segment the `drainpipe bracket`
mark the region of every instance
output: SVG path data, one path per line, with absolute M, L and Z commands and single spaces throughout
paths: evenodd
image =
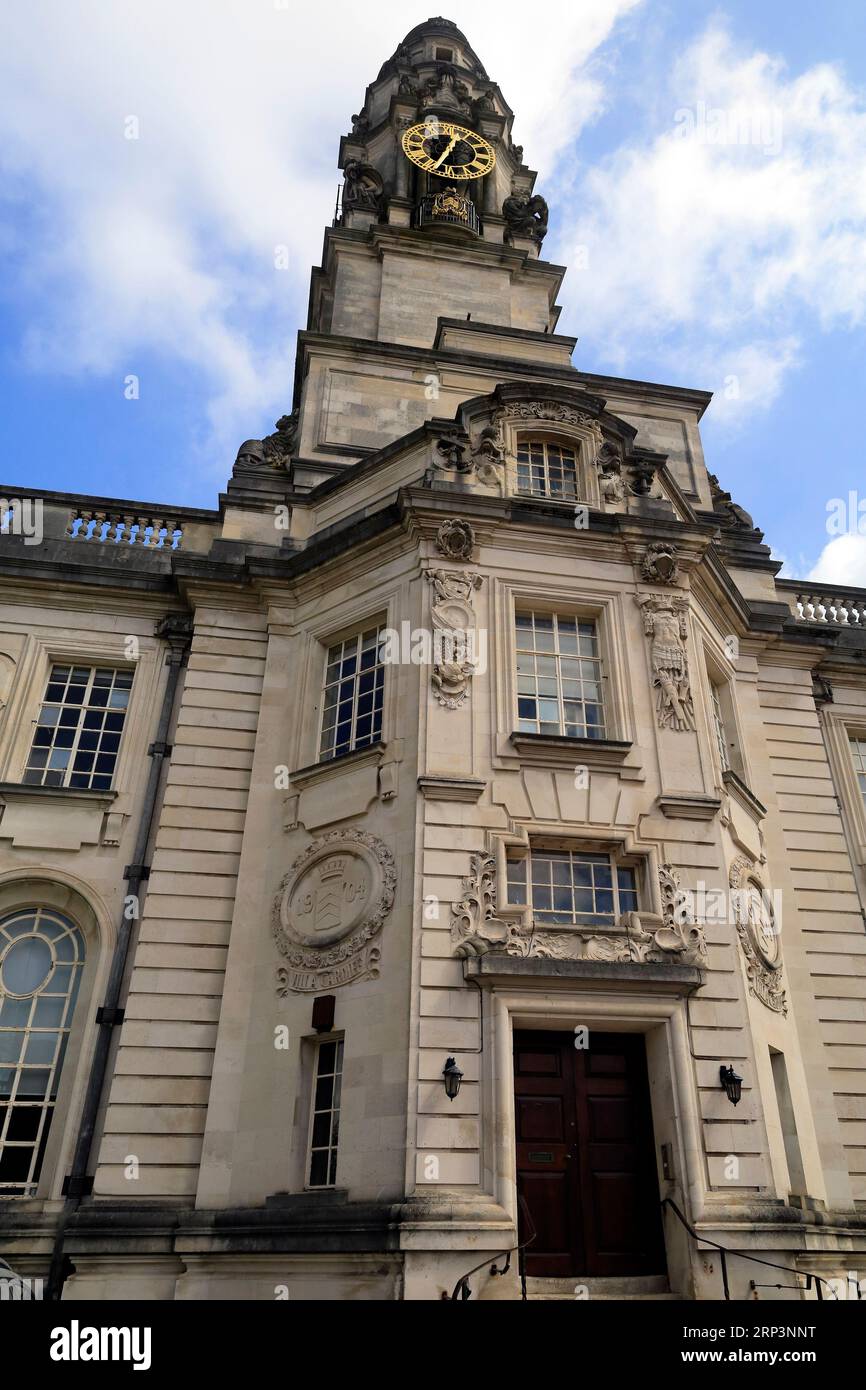
M 97 1010 L 96 1019 L 97 1025 L 113 1028 L 119 1026 L 124 1022 L 125 1016 L 125 1010 L 122 1008 L 109 1008 L 104 1006 Z
M 87 1197 L 93 1194 L 94 1180 L 93 1175 L 82 1175 L 78 1176 L 68 1175 L 63 1181 L 62 1193 L 64 1197 L 73 1199 Z

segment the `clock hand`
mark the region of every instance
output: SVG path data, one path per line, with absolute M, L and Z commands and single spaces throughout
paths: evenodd
M 454 136 L 449 145 L 432 167 L 431 172 L 436 169 L 438 169 L 458 143 L 458 137 Z

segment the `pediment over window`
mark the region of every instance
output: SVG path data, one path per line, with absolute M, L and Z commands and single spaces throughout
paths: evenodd
M 606 409 L 605 400 L 576 388 L 542 383 L 513 382 L 500 384 L 492 393 L 466 401 L 457 412 L 454 428 L 443 431 L 434 446 L 432 464 L 440 471 L 458 476 L 475 488 L 500 496 L 517 496 L 636 515 L 659 513 L 671 519 L 694 520 L 693 511 L 666 468 L 667 456 L 636 446 L 637 429 Z

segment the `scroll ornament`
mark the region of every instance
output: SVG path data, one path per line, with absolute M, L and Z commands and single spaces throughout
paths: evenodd
M 475 616 L 472 604 L 472 595 L 482 584 L 481 577 L 468 571 L 448 571 L 439 569 L 427 575 L 434 588 L 432 615 L 435 651 L 432 681 L 434 695 L 440 705 L 452 711 L 461 708 L 468 697 L 476 665 L 473 655 L 475 644 Z

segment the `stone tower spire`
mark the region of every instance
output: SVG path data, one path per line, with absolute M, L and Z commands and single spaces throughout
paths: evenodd
M 542 198 L 533 197 L 536 174 L 523 164 L 523 149 L 512 142 L 514 114 L 461 31 L 452 21 L 437 16 L 414 28 L 398 46 L 367 90 L 362 108 L 352 119 L 352 132 L 341 141 L 339 163 L 345 177 L 339 222 L 348 229 L 363 229 L 381 221 L 391 226 L 510 245 L 537 256 L 547 228 L 547 207 Z M 405 134 L 422 126 L 425 139 L 415 141 L 416 152 L 428 154 L 427 164 L 435 164 L 452 145 L 454 128 L 478 137 L 483 159 L 474 176 L 460 178 L 460 167 L 443 161 L 435 172 L 422 168 L 405 154 Z M 468 156 L 471 146 L 457 145 Z

